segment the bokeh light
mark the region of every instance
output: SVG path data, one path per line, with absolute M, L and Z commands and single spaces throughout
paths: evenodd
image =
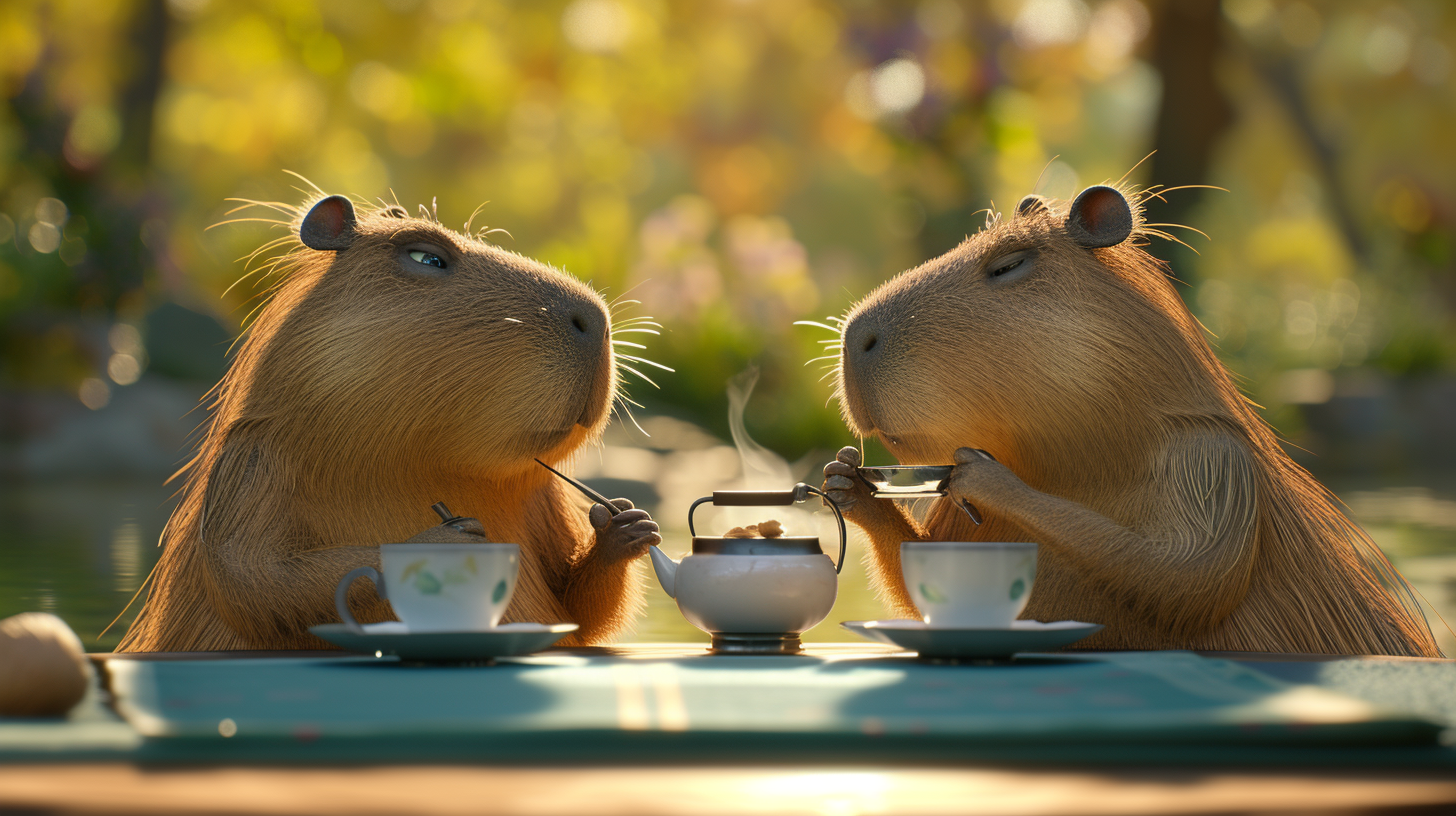
M 0 21 L 0 397 L 25 403 L 54 398 L 84 416 L 111 416 L 178 388 L 192 404 L 223 370 L 227 349 L 276 278 L 247 278 L 241 258 L 281 234 L 276 224 L 228 221 L 233 197 L 294 203 L 320 189 L 437 210 L 445 224 L 488 229 L 488 240 L 556 266 L 621 301 L 620 316 L 653 316 L 665 333 L 643 338 L 644 356 L 676 370 L 631 391 L 653 418 L 674 418 L 727 439 L 727 380 L 755 364 L 762 373 L 745 421 L 757 439 L 796 463 L 852 442 L 816 364 L 823 332 L 793 324 L 839 314 L 886 279 L 948 250 L 1031 191 L 1062 198 L 1103 180 L 1180 188 L 1149 201 L 1149 220 L 1193 226 L 1152 246 L 1245 390 L 1306 461 L 1329 467 L 1450 468 L 1449 384 L 1456 374 L 1456 8 L 1424 0 L 1178 0 L 918 0 L 904 3 L 760 2 L 665 3 L 654 0 L 405 0 L 278 3 L 10 0 Z M 6 453 L 45 431 L 38 419 L 0 437 Z

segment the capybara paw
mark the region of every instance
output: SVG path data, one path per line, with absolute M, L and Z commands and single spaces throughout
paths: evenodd
M 611 515 L 605 506 L 596 503 L 590 510 L 589 519 L 596 532 L 596 544 L 595 553 L 610 561 L 633 559 L 645 554 L 649 547 L 662 543 L 659 526 L 645 510 L 635 509 L 630 500 L 619 498 L 611 501 L 618 511 L 616 515 Z
M 846 517 L 858 510 L 861 516 L 865 509 L 874 506 L 876 501 L 871 488 L 857 475 L 857 469 L 861 463 L 860 451 L 852 446 L 846 446 L 837 453 L 836 460 L 827 464 L 823 469 L 824 481 L 823 490 Z
M 947 484 L 948 495 L 959 501 L 967 501 L 976 506 L 994 506 L 1012 491 L 1026 488 L 1026 484 L 1008 468 L 985 451 L 971 448 L 958 448 L 953 455 L 955 466 Z

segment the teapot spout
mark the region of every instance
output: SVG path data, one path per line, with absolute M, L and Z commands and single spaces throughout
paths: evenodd
M 650 546 L 649 551 L 655 573 L 663 589 L 669 597 L 675 598 L 675 581 L 676 573 L 679 563 L 673 560 L 660 550 L 659 546 Z

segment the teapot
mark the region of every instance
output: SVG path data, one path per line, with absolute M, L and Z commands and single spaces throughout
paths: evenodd
M 711 635 L 713 653 L 752 654 L 794 654 L 802 650 L 799 634 L 822 621 L 830 612 L 837 594 L 837 578 L 846 554 L 846 527 L 839 509 L 817 488 L 801 483 L 788 490 L 720 491 L 694 501 L 689 510 L 688 524 L 692 539 L 692 553 L 675 562 L 655 546 L 649 549 L 654 571 L 664 591 L 675 600 L 687 621 Z M 838 562 L 831 562 L 815 536 L 789 536 L 774 538 L 737 538 L 696 535 L 692 514 L 706 502 L 718 506 L 786 506 L 807 500 L 811 494 L 821 496 L 836 515 L 840 539 Z

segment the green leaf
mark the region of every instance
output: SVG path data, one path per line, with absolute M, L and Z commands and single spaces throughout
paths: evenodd
M 419 572 L 414 583 L 415 587 L 421 594 L 432 595 L 436 595 L 440 593 L 442 588 L 442 582 L 428 570 L 423 570 Z
M 919 585 L 920 593 L 925 599 L 934 603 L 944 603 L 947 599 L 935 588 L 923 583 Z
M 1026 589 L 1025 581 L 1021 578 L 1017 578 L 1011 585 L 1009 593 L 1010 600 L 1015 601 L 1019 599 L 1024 593 Z
M 401 581 L 407 582 L 418 572 L 423 569 L 428 559 L 420 559 L 407 565 L 401 576 Z

